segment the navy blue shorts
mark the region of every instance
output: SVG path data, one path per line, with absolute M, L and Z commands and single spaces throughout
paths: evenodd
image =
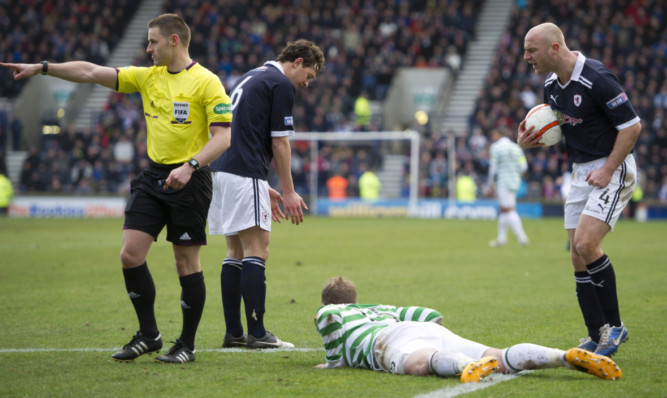
M 206 245 L 206 222 L 212 195 L 212 180 L 209 167 L 203 167 L 193 173 L 191 179 L 183 189 L 163 189 L 163 185 L 171 170 L 182 165 L 162 165 L 150 161 L 150 165 L 131 181 L 131 195 L 125 209 L 125 216 L 124 229 L 138 230 L 150 234 L 156 241 L 159 234 L 166 224 L 167 230 L 167 241 L 177 245 Z

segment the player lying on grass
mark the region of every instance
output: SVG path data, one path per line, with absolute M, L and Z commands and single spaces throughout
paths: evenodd
M 567 351 L 526 343 L 517 344 L 504 349 L 494 348 L 460 337 L 441 325 L 443 317 L 440 313 L 432 309 L 421 307 L 399 307 L 384 305 L 357 305 L 356 287 L 352 282 L 342 277 L 335 277 L 326 282 L 322 291 L 322 306 L 318 311 L 315 318 L 316 329 L 322 337 L 326 351 L 326 363 L 315 366 L 319 368 L 331 368 L 344 367 L 363 368 L 399 374 L 416 375 L 460 376 L 462 382 L 478 382 L 484 377 L 495 372 L 515 373 L 520 371 L 563 367 L 589 373 L 606 380 L 621 379 L 621 369 L 610 359 L 579 348 L 572 348 Z

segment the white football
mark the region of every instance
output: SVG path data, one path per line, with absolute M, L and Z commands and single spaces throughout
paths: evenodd
M 526 116 L 526 129 L 528 129 L 532 126 L 535 126 L 535 129 L 538 133 L 540 138 L 539 142 L 547 146 L 551 146 L 559 143 L 562 139 L 562 132 L 557 118 L 549 104 L 540 104 L 531 109 Z

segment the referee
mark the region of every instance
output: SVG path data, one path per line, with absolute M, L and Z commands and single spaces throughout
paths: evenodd
M 153 58 L 154 67 L 126 67 L 118 69 L 80 61 L 52 64 L 46 61 L 36 64 L 0 64 L 13 69 L 15 80 L 28 78 L 39 73 L 78 83 L 96 83 L 122 93 L 139 92 L 142 96 L 147 128 L 147 145 L 149 164 L 131 183 L 131 195 L 125 210 L 123 241 L 120 257 L 127 291 L 139 320 L 139 330 L 123 348 L 111 356 L 114 360 L 131 361 L 145 353 L 159 351 L 163 344 L 154 313 L 155 287 L 145 259 L 151 245 L 166 224 L 167 240 L 171 242 L 182 291 L 180 300 L 183 316 L 182 332 L 171 349 L 155 359 L 160 362 L 181 363 L 195 361 L 195 335 L 204 307 L 206 292 L 200 261 L 200 246 L 206 244 L 205 224 L 212 193 L 211 174 L 207 165 L 223 153 L 230 145 L 232 112 L 230 101 L 218 77 L 190 58 L 189 53 L 190 29 L 180 15 L 164 14 L 148 22 L 148 45 L 146 51 Z

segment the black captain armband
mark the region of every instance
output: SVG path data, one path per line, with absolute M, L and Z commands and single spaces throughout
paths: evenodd
M 48 68 L 49 62 L 44 60 L 45 61 L 41 61 L 42 67 L 41 75 L 47 75 L 48 73 Z

